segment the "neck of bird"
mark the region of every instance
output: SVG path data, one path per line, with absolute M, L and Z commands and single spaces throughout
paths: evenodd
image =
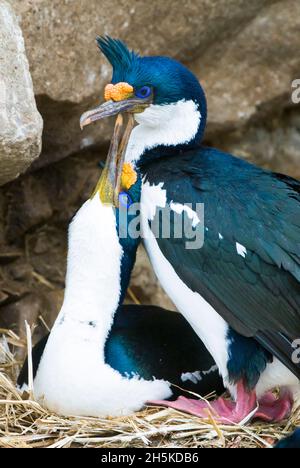
M 120 279 L 121 261 L 123 253 L 118 237 L 116 227 L 115 213 L 112 207 L 102 204 L 98 193 L 83 205 L 76 215 L 69 228 L 69 239 L 65 295 L 63 305 L 52 331 L 63 329 L 66 334 L 75 334 L 84 340 L 94 338 L 99 345 L 101 339 L 104 344 L 107 337 L 113 321 L 114 314 L 118 307 L 121 293 L 120 288 Z
M 144 112 L 135 115 L 135 119 L 138 124 L 133 130 L 131 134 L 126 152 L 125 160 L 139 166 L 144 158 L 148 162 L 152 159 L 164 155 L 176 153 L 180 150 L 186 150 L 200 144 L 206 124 L 206 115 L 201 115 L 198 104 L 192 100 L 182 100 L 175 103 L 160 105 L 150 105 Z

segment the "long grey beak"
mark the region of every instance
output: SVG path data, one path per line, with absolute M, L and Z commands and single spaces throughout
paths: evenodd
M 125 100 L 117 101 L 110 100 L 100 105 L 94 109 L 88 111 L 83 114 L 80 119 L 80 125 L 81 129 L 95 121 L 126 112 L 132 113 L 141 111 L 142 110 L 149 106 L 150 102 L 144 99 L 136 98 L 130 98 Z
M 116 120 L 114 131 L 105 165 L 98 183 L 92 196 L 93 198 L 98 191 L 101 200 L 103 204 L 108 204 L 119 208 L 119 196 L 121 189 L 121 179 L 125 155 L 128 142 L 134 123 L 134 118 L 130 114 L 127 125 L 122 137 L 123 119 L 122 114 L 119 114 Z

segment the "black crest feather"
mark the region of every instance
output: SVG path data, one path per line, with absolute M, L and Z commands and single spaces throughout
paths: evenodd
M 138 55 L 133 51 L 129 50 L 127 46 L 122 41 L 118 39 L 114 39 L 108 36 L 98 36 L 96 40 L 99 48 L 108 60 L 114 69 L 122 68 L 127 69 L 131 68 L 138 57 Z

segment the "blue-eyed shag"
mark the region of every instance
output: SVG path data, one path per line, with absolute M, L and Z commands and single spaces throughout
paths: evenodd
M 112 79 L 105 89 L 105 103 L 83 115 L 81 121 L 82 127 L 99 119 L 121 113 L 133 114 L 137 124 L 132 130 L 124 157 L 142 176 L 141 221 L 144 243 L 155 271 L 163 287 L 180 311 L 190 323 L 216 361 L 225 385 L 236 402 L 219 400 L 210 406 L 217 413 L 219 422 L 239 422 L 254 415 L 268 421 L 278 421 L 287 417 L 290 413 L 295 396 L 299 393 L 300 364 L 299 353 L 300 325 L 300 183 L 293 178 L 262 169 L 234 156 L 202 144 L 207 114 L 206 98 L 198 79 L 185 67 L 169 57 L 143 57 L 128 49 L 123 42 L 106 37 L 98 38 L 98 45 L 113 67 Z M 168 405 L 203 417 L 207 415 L 206 404 L 198 400 L 181 399 Z M 162 213 L 171 212 L 171 236 L 166 236 L 152 230 Z M 186 218 L 198 244 L 191 245 L 191 237 L 185 233 L 180 237 L 172 235 L 182 214 Z M 270 392 L 277 386 L 282 390 L 277 398 Z

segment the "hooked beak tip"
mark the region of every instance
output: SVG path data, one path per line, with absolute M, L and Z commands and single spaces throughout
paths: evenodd
M 81 117 L 79 122 L 80 128 L 82 131 L 84 127 L 90 124 L 92 120 L 90 118 L 87 114 L 88 113 L 84 113 Z

